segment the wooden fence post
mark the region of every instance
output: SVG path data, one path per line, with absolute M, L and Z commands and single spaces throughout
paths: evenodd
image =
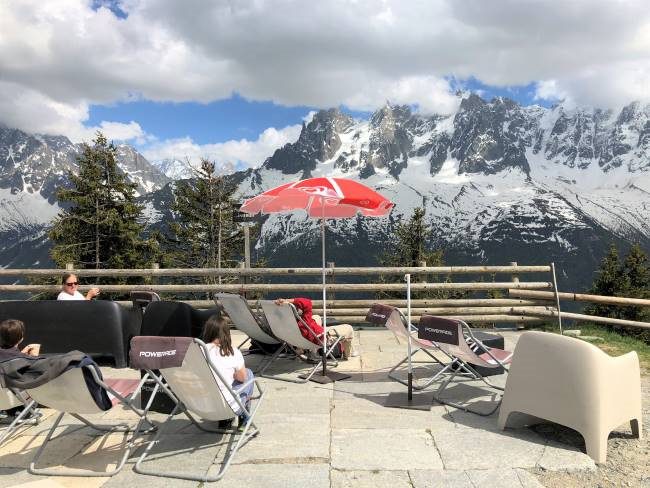
M 511 277 L 512 282 L 515 283 L 519 283 L 519 275 L 514 273 Z M 523 329 L 525 328 L 525 324 L 523 323 L 517 323 L 513 325 L 519 330 Z M 509 265 L 512 266 L 518 266 L 518 262 L 510 262 Z

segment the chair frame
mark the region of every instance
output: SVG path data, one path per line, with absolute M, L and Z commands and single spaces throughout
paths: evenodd
M 416 347 L 392 368 L 388 374 L 389 378 L 405 386 L 409 386 L 408 382 L 395 374 L 400 367 L 411 358 L 412 364 L 431 364 L 427 361 L 413 361 L 412 358 L 420 351 L 424 353 L 430 358 L 434 360 L 438 365 L 443 366 L 443 369 L 437 372 L 423 384 L 412 384 L 413 390 L 423 390 L 427 388 L 437 380 L 441 375 L 446 374 L 446 365 L 428 350 L 435 350 L 444 354 L 451 362 L 455 359 L 450 355 L 435 342 L 423 340 L 417 337 L 418 327 L 409 322 L 402 312 L 398 308 L 388 305 L 380 304 L 384 307 L 392 308 L 391 314 L 397 314 L 403 327 L 402 331 L 389 326 L 390 316 L 386 319 L 385 327 L 389 329 L 395 336 L 399 336 L 408 339 L 407 327 L 411 336 L 411 340 L 415 342 Z M 459 373 L 476 379 L 475 374 L 463 365 L 458 365 L 464 371 Z
M 267 344 L 281 344 L 280 340 L 269 332 L 268 323 L 265 323 L 266 318 L 262 315 L 254 313 L 246 300 L 241 295 L 226 293 L 215 293 L 214 298 L 215 304 L 222 306 L 232 321 L 236 329 L 245 333 L 249 337 L 236 347 L 240 348 L 252 339 Z M 225 304 L 229 301 L 239 301 L 249 313 L 251 317 L 245 317 L 246 321 L 237 320 L 228 311 L 228 305 Z
M 482 416 L 490 416 L 499 409 L 503 396 L 501 395 L 495 407 L 488 412 L 482 412 L 460 403 L 444 399 L 440 396 L 453 380 L 464 371 L 470 372 L 474 379 L 478 379 L 493 389 L 503 392 L 504 388 L 496 385 L 489 381 L 474 368 L 472 364 L 490 368 L 502 367 L 507 374 L 509 368 L 505 365 L 512 360 L 512 352 L 505 363 L 493 355 L 490 347 L 486 346 L 474 336 L 469 325 L 462 320 L 444 317 L 434 317 L 457 323 L 458 344 L 454 343 L 437 342 L 438 346 L 452 359 L 437 375 L 447 374 L 448 376 L 440 385 L 434 395 L 434 399 L 439 403 Z M 479 357 L 467 341 L 472 341 L 476 348 L 483 349 L 496 364 L 490 363 Z
M 149 433 L 157 429 L 146 416 L 159 386 L 156 387 L 145 409 L 141 409 L 135 406 L 134 400 L 148 376 L 144 376 L 134 390 L 128 397 L 124 397 L 113 388 L 100 378 L 98 365 L 85 365 L 79 368 L 74 368 L 65 372 L 60 376 L 48 382 L 45 386 L 56 381 L 65 375 L 78 374 L 84 387 L 86 387 L 82 374 L 81 368 L 86 368 L 98 384 L 139 417 L 136 425 L 132 428 L 126 423 L 117 424 L 112 426 L 107 426 L 95 424 L 79 414 L 60 410 L 60 413 L 49 430 L 44 441 L 37 451 L 28 468 L 30 474 L 46 476 L 97 477 L 110 477 L 120 472 L 128 459 L 138 437 L 142 434 Z M 113 470 L 107 472 L 83 471 L 67 469 L 59 469 L 37 468 L 37 464 L 41 456 L 63 417 L 66 413 L 80 421 L 84 424 L 98 431 L 110 433 L 115 432 L 132 433 L 126 445 L 121 459 Z M 27 393 L 40 403 L 57 410 L 56 401 L 50 402 L 46 395 L 38 392 L 38 388 L 26 389 Z M 150 425 L 146 429 L 141 429 L 142 425 L 145 421 Z M 97 413 L 104 413 L 104 411 L 97 407 Z
M 322 367 L 322 362 L 316 363 L 308 373 L 301 374 L 299 378 L 292 378 L 284 376 L 268 374 L 266 372 L 269 367 L 278 359 L 283 352 L 292 352 L 298 359 L 300 357 L 296 349 L 305 349 L 315 351 L 319 349 L 323 349 L 327 357 L 332 360 L 327 363 L 332 367 L 338 367 L 338 360 L 333 356 L 333 349 L 344 338 L 334 331 L 336 335 L 336 340 L 327 348 L 327 341 L 323 346 L 322 334 L 317 334 L 313 330 L 304 320 L 292 303 L 285 303 L 279 305 L 272 301 L 265 300 L 259 302 L 268 323 L 275 336 L 282 341 L 282 346 L 278 349 L 261 369 L 259 373 L 261 377 L 300 384 L 308 382 L 320 367 Z M 277 307 L 281 310 L 285 307 L 292 311 L 293 320 L 288 320 L 281 325 L 273 322 L 266 313 L 265 307 Z M 313 335 L 319 339 L 319 344 L 314 343 L 303 337 L 297 322 L 301 322 Z M 291 327 L 290 334 L 287 334 L 288 330 L 284 327 Z M 294 334 L 294 327 L 298 335 Z
M 218 377 L 222 384 L 232 396 L 242 411 L 247 417 L 247 421 L 236 444 L 230 449 L 223 461 L 221 468 L 217 474 L 212 476 L 188 474 L 174 471 L 166 472 L 145 469 L 142 464 L 149 455 L 153 446 L 158 443 L 165 425 L 178 413 L 182 413 L 189 419 L 191 423 L 203 432 L 236 435 L 240 432 L 236 428 L 226 429 L 218 428 L 214 429 L 207 427 L 198 421 L 179 397 L 177 392 L 172 392 L 165 379 L 165 373 L 164 369 L 159 370 L 160 374 L 156 375 L 151 369 L 146 369 L 147 374 L 153 378 L 162 392 L 166 393 L 175 404 L 174 409 L 160 425 L 158 431 L 139 458 L 134 467 L 134 471 L 140 474 L 154 476 L 205 482 L 212 482 L 219 481 L 225 474 L 239 448 L 251 439 L 259 434 L 259 428 L 254 424 L 253 420 L 265 393 L 255 378 L 247 381 L 235 389 L 225 381 L 218 369 L 210 359 L 206 344 L 199 339 L 194 338 L 190 347 L 195 343 L 202 353 L 206 362 L 212 373 Z M 258 400 L 253 408 L 247 409 L 245 404 L 241 400 L 238 392 L 252 383 L 258 389 L 258 395 L 251 396 L 251 400 Z M 214 380 L 214 388 L 223 395 L 220 385 Z M 233 417 L 237 415 L 233 410 Z
M 24 407 L 22 411 L 8 426 L 4 427 L 0 436 L 0 446 L 22 425 L 38 425 L 42 415 L 38 409 L 38 404 L 32 399 L 27 396 L 24 392 L 6 387 L 0 387 L 0 395 L 2 395 L 10 402 L 1 406 L 0 409 L 5 410 L 23 405 Z M 24 419 L 31 413 L 35 413 L 35 418 L 30 418 Z

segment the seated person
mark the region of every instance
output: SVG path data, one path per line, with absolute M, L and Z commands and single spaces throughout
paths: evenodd
M 220 315 L 213 315 L 205 322 L 203 332 L 203 340 L 207 346 L 209 354 L 209 358 L 226 381 L 235 389 L 244 383 L 254 378 L 251 370 L 246 368 L 243 356 L 239 349 L 232 346 L 230 327 Z M 248 419 L 229 391 L 221 387 L 221 380 L 214 374 L 223 394 L 235 413 L 239 416 L 239 426 L 243 427 Z M 242 403 L 249 409 L 251 396 L 255 385 L 251 382 L 239 392 Z
M 322 339 L 323 330 L 321 318 L 317 315 L 313 315 L 312 300 L 300 297 L 291 299 L 281 298 L 274 300 L 276 304 L 290 303 L 294 305 L 304 321 L 310 328 L 306 327 L 302 322 L 298 321 L 298 325 L 304 338 L 316 344 L 320 344 L 319 338 L 314 335 L 314 333 Z M 347 324 L 341 324 L 327 327 L 328 337 L 328 341 L 339 336 L 344 337 L 341 341 L 342 350 L 344 359 L 358 355 L 353 349 L 353 329 L 351 325 Z
M 25 327 L 22 321 L 14 319 L 7 319 L 0 323 L 0 356 L 0 360 L 7 360 L 4 358 L 17 357 L 38 357 L 40 352 L 40 344 L 30 344 L 20 349 L 17 347 L 23 342 L 25 333 Z
M 40 344 L 30 344 L 20 349 L 18 347 L 24 339 L 25 331 L 25 327 L 22 321 L 14 319 L 8 319 L 0 322 L 0 361 L 4 361 L 14 359 L 18 357 L 25 357 L 33 359 L 38 359 L 40 350 Z M 0 413 L 0 417 L 11 418 L 19 415 L 24 407 L 18 406 Z M 32 418 L 29 415 L 26 419 Z
M 57 295 L 57 300 L 91 300 L 101 293 L 98 287 L 94 287 L 89 290 L 85 296 L 78 291 L 78 287 L 79 283 L 76 275 L 72 273 L 65 273 L 62 278 L 62 291 Z

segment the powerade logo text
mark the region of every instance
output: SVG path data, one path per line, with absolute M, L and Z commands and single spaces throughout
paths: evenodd
M 172 356 L 176 355 L 176 350 L 170 350 L 166 351 L 141 351 L 139 354 L 140 357 L 147 357 L 145 358 L 157 357 Z
M 452 331 L 439 329 L 428 327 L 424 327 L 425 332 L 441 334 L 452 336 L 453 335 Z

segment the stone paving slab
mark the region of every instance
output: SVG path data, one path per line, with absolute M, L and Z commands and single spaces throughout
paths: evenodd
M 335 469 L 331 471 L 331 488 L 413 488 L 408 471 L 343 471 Z
M 421 469 L 442 469 L 443 465 L 430 434 L 423 430 L 391 429 L 383 428 L 379 429 L 332 429 L 331 454 L 331 466 L 336 469 L 349 470 L 388 470 Z
M 327 463 L 309 464 L 251 464 L 233 465 L 219 483 L 214 485 L 223 488 L 261 487 L 266 488 L 330 488 L 330 469 Z M 209 486 L 206 482 L 203 486 Z
M 545 444 L 542 438 L 528 431 L 515 434 L 509 433 L 504 434 L 479 430 L 457 429 L 453 431 L 434 432 L 434 438 L 445 468 L 453 470 L 509 468 L 515 467 L 532 468 L 536 466 L 544 451 Z

